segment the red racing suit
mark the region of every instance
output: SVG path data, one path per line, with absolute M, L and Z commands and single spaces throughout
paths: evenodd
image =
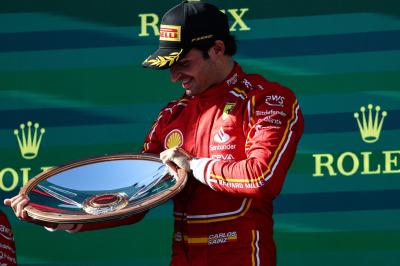
M 287 172 L 295 155 L 297 145 L 303 130 L 303 117 L 295 96 L 290 90 L 276 83 L 270 82 L 259 75 L 246 75 L 239 65 L 235 64 L 234 69 L 222 83 L 211 87 L 198 96 L 185 96 L 168 104 L 160 113 L 145 140 L 143 152 L 158 154 L 162 151 L 171 147 L 180 146 L 196 158 L 191 163 L 192 173 L 184 189 L 173 199 L 175 223 L 171 265 L 276 265 L 276 255 L 273 237 L 273 200 L 280 192 Z

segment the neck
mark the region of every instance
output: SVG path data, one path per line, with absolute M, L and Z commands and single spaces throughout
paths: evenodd
M 226 56 L 222 61 L 221 63 L 220 74 L 219 76 L 221 77 L 219 81 L 218 79 L 218 83 L 219 83 L 225 80 L 229 74 L 230 74 L 234 67 L 234 63 L 233 59 L 229 56 Z

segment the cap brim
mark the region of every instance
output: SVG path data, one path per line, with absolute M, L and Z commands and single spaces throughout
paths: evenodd
M 143 61 L 142 66 L 157 69 L 166 69 L 170 67 L 175 63 L 178 62 L 181 57 L 183 53 L 183 49 L 171 48 L 160 48 L 156 51 L 145 60 Z

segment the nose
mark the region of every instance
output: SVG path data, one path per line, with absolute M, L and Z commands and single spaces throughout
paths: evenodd
M 170 75 L 171 81 L 175 83 L 176 82 L 178 81 L 180 77 L 180 73 L 177 67 L 173 65 L 173 66 L 170 67 Z

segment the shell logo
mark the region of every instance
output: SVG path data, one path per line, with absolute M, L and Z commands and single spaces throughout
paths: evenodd
M 167 149 L 177 147 L 181 147 L 183 143 L 183 135 L 181 131 L 177 129 L 174 129 L 166 136 L 164 144 L 165 149 Z

